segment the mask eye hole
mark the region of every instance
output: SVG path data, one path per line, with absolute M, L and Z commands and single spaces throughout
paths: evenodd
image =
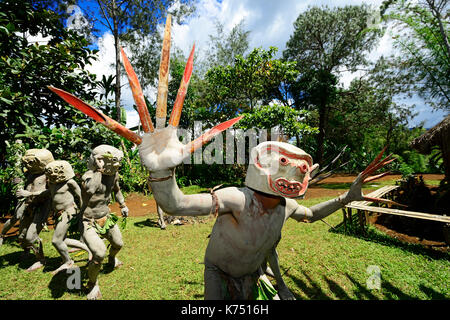
M 279 161 L 281 165 L 285 166 L 289 164 L 289 160 L 285 157 L 280 157 Z

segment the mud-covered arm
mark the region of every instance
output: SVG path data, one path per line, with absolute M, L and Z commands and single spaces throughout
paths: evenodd
M 277 284 L 278 290 L 278 294 L 282 300 L 295 300 L 295 298 L 291 292 L 288 288 L 283 279 L 280 271 L 278 255 L 276 249 L 276 245 L 275 245 L 270 252 L 267 258 L 267 260 L 275 278 Z
M 126 207 L 125 199 L 121 191 L 121 189 L 119 183 L 119 175 L 117 172 L 116 175 L 114 182 L 114 189 L 115 198 L 119 204 L 121 211 L 121 213 L 123 217 L 127 217 L 128 215 L 129 210 L 127 206 Z
M 194 216 L 207 215 L 214 212 L 217 204 L 219 214 L 234 212 L 239 210 L 238 206 L 244 203 L 243 195 L 238 192 L 236 188 L 226 188 L 215 191 L 217 198 L 217 202 L 210 193 L 205 193 L 186 195 L 180 190 L 176 182 L 175 171 L 171 169 L 155 172 L 150 174 L 152 180 L 170 177 L 169 179 L 162 181 L 152 181 L 150 182 L 155 200 L 165 213 L 172 215 Z
M 33 197 L 33 200 L 39 200 L 48 198 L 51 194 L 49 189 L 45 189 L 41 191 L 39 191 L 31 192 L 24 189 L 20 189 L 16 191 L 16 197 L 20 199 L 31 197 Z
M 67 182 L 70 192 L 71 192 L 75 199 L 77 199 L 80 206 L 79 208 L 81 208 L 83 203 L 82 202 L 81 189 L 76 181 L 72 179 L 71 179 L 67 181 Z
M 297 203 L 293 205 L 291 204 L 293 208 L 292 213 L 290 217 L 300 222 L 307 222 L 311 223 L 322 219 L 342 208 L 350 201 L 346 198 L 347 194 L 346 193 L 338 197 L 315 205 L 308 208 Z

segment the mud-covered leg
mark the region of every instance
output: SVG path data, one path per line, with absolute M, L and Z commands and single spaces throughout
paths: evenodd
M 79 250 L 83 250 L 87 252 L 88 254 L 88 259 L 89 261 L 92 260 L 92 253 L 89 249 L 87 245 L 83 242 L 83 239 L 79 240 L 74 239 L 70 238 L 66 238 L 64 241 L 67 246 L 70 247 L 75 248 L 75 250 L 70 250 L 69 248 L 69 253 L 72 252 L 78 251 Z
M 21 220 L 24 214 L 26 207 L 25 201 L 19 201 L 19 202 L 16 208 L 12 217 L 7 221 L 5 223 L 1 232 L 0 233 L 0 247 L 3 243 L 3 241 L 4 237 L 7 233 L 17 222 L 17 221 Z
M 44 202 L 40 208 L 35 214 L 32 222 L 29 227 L 26 234 L 25 241 L 26 245 L 32 249 L 35 254 L 37 261 L 31 266 L 26 271 L 33 271 L 39 269 L 45 265 L 45 256 L 44 256 L 42 240 L 40 239 L 39 235 L 45 225 L 47 221 L 51 206 L 50 200 Z
M 221 277 L 219 272 L 216 268 L 205 261 L 204 278 L 205 285 L 204 290 L 204 300 L 222 300 L 226 299 L 228 290 L 226 285 L 224 281 Z
M 64 240 L 70 225 L 70 220 L 74 212 L 64 211 L 60 218 L 61 220 L 57 222 L 52 239 L 52 243 L 62 258 L 64 263 L 57 269 L 52 273 L 55 274 L 62 270 L 69 268 L 75 263 L 70 257 L 67 246 Z
M 32 210 L 28 205 L 21 219 L 20 220 L 19 228 L 18 241 L 21 247 L 23 248 L 24 252 L 22 256 L 24 258 L 29 252 L 30 248 L 26 242 L 26 236 L 27 232 L 33 221 L 34 217 Z
M 121 233 L 119 228 L 117 224 L 112 227 L 112 228 L 108 230 L 107 234 L 105 236 L 108 240 L 110 242 L 111 246 L 109 253 L 108 264 L 112 265 L 114 268 L 118 268 L 124 264 L 120 261 L 120 260 L 116 258 L 117 253 L 120 251 L 123 246 L 123 242 Z
M 161 229 L 166 229 L 166 225 L 164 219 L 164 213 L 161 208 L 160 208 L 158 204 L 157 206 L 158 220 L 158 224 L 159 224 Z
M 101 292 L 98 283 L 98 275 L 100 271 L 102 262 L 105 258 L 107 249 L 104 243 L 100 237 L 94 229 L 89 227 L 87 223 L 83 223 L 83 237 L 85 242 L 89 249 L 92 253 L 92 259 L 89 263 L 88 268 L 88 277 L 89 281 L 87 285 L 89 292 L 87 296 L 87 300 L 96 300 L 102 298 Z

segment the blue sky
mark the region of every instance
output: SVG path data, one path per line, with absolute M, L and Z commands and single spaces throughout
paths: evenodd
M 181 49 L 187 56 L 194 41 L 196 45 L 196 55 L 201 58 L 202 54 L 207 48 L 209 34 L 216 32 L 214 26 L 217 20 L 224 25 L 226 31 L 230 30 L 244 18 L 245 28 L 250 31 L 250 48 L 259 47 L 266 49 L 271 46 L 279 47 L 279 55 L 284 50 L 285 45 L 293 31 L 293 23 L 299 14 L 307 9 L 309 5 L 315 5 L 340 6 L 365 3 L 377 7 L 381 4 L 382 0 L 370 0 L 366 1 L 354 0 L 335 0 L 331 1 L 323 0 L 284 0 L 280 1 L 266 0 L 198 0 L 197 7 L 197 14 L 184 24 L 180 25 L 173 23 L 172 34 L 173 45 Z M 104 74 L 114 74 L 113 69 L 109 66 L 114 60 L 113 39 L 104 26 L 99 23 L 95 26 L 101 30 L 98 41 L 95 45 L 99 47 L 100 60 L 89 69 L 100 77 Z M 446 113 L 442 111 L 434 112 L 418 97 L 407 100 L 409 105 L 415 104 L 418 116 L 410 122 L 410 126 L 416 126 L 424 120 L 426 128 L 430 128 L 442 120 Z M 132 108 L 133 101 L 129 88 L 125 87 L 123 91 L 123 104 L 127 110 L 128 118 L 127 127 L 135 126 L 139 118 Z M 374 60 L 381 55 L 386 55 L 392 52 L 392 40 L 388 34 L 380 42 L 379 47 L 369 55 Z M 344 85 L 348 84 L 357 74 L 345 74 L 341 80 Z M 89 1 L 83 0 L 80 5 L 88 4 L 93 8 L 97 7 L 94 1 Z M 146 93 L 150 96 L 154 95 L 154 88 L 147 88 Z M 125 77 L 123 83 L 127 82 Z

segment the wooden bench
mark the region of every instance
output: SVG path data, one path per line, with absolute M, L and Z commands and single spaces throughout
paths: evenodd
M 403 216 L 420 219 L 437 221 L 446 223 L 450 223 L 450 216 L 446 216 L 419 212 L 395 209 L 382 207 L 370 206 L 371 201 L 353 201 L 345 206 L 342 210 L 343 210 L 344 219 L 343 223 L 346 232 L 346 223 L 348 219 L 351 223 L 352 215 L 352 209 L 356 209 L 358 214 L 359 222 L 361 228 L 364 234 L 365 232 L 365 225 L 368 224 L 369 218 L 369 212 L 396 215 Z M 375 197 L 380 198 L 395 191 L 400 186 L 384 186 L 366 195 L 369 197 Z

